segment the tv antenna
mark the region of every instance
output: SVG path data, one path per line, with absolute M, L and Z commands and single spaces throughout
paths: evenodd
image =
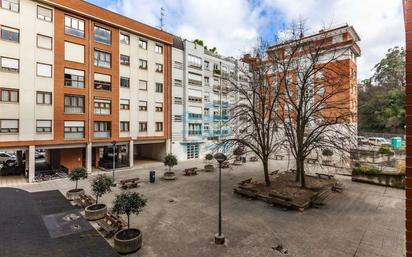
M 162 30 L 163 32 L 164 26 L 164 22 L 165 10 L 162 6 L 160 9 L 160 30 Z

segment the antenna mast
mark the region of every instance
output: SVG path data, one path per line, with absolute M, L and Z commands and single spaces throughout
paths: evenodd
M 162 30 L 163 32 L 164 26 L 164 19 L 165 13 L 164 15 L 165 10 L 162 6 L 160 9 L 160 30 Z

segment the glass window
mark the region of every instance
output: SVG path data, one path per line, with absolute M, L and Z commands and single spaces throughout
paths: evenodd
M 84 21 L 80 19 L 75 18 L 70 16 L 65 16 L 65 33 L 79 37 L 84 37 Z
M 147 122 L 139 122 L 139 131 L 142 132 L 146 132 L 147 130 Z
M 147 41 L 142 39 L 139 39 L 139 44 L 138 42 L 139 47 L 143 49 L 147 49 Z
M 48 8 L 46 8 L 42 6 L 37 6 L 37 18 L 41 20 L 46 20 L 44 21 L 52 22 L 53 18 L 53 10 Z
M 19 102 L 19 91 L 16 89 L 0 88 L 0 101 L 3 102 Z
M 95 41 L 101 43 L 109 45 L 111 45 L 111 30 L 103 28 L 98 26 L 94 26 L 94 35 Z
M 121 121 L 120 124 L 120 131 L 123 132 L 128 132 L 130 129 L 130 123 L 127 121 Z
M 19 42 L 19 30 L 17 29 L 12 28 L 4 26 L 1 26 L 1 39 L 4 40 L 15 42 Z
M 10 10 L 15 12 L 19 12 L 19 0 L 1 0 L 1 7 L 4 9 Z
M 155 52 L 159 54 L 163 54 L 163 46 L 159 45 L 156 44 L 155 47 Z
M 111 124 L 110 122 L 106 122 L 98 121 L 99 122 L 94 122 L 94 136 L 97 138 L 106 138 L 110 137 L 111 133 L 110 134 L 111 128 Z
M 139 101 L 139 111 L 147 111 L 147 101 Z
M 139 68 L 142 69 L 147 70 L 147 61 L 142 59 L 139 59 Z
M 52 77 L 52 65 L 49 64 L 37 63 L 37 76 L 46 77 Z
M 188 62 L 190 67 L 200 69 L 202 68 L 202 59 L 199 57 L 192 55 L 188 55 Z
M 163 103 L 159 102 L 156 102 L 155 105 L 155 111 L 158 112 L 162 112 L 163 110 Z
M 36 103 L 38 104 L 51 105 L 52 103 L 52 93 L 50 92 L 37 91 Z
M 47 133 L 52 132 L 52 121 L 50 120 L 36 120 L 36 132 L 43 133 Z
M 120 77 L 120 86 L 122 87 L 129 88 L 130 86 L 130 79 L 127 77 Z
M 130 43 L 130 36 L 122 33 L 120 33 L 120 41 L 121 43 L 129 45 Z
M 162 93 L 163 91 L 163 83 L 156 83 L 156 92 L 158 93 Z
M 97 50 L 95 50 L 94 53 L 94 65 L 99 67 L 110 68 L 111 66 L 111 54 L 109 53 Z
M 199 158 L 199 145 L 197 144 L 187 144 L 187 159 L 194 159 Z
M 81 88 L 85 88 L 85 82 L 84 71 L 80 70 L 65 68 L 64 71 L 65 71 L 64 78 L 64 85 L 67 87 Z
M 157 122 L 155 123 L 156 127 L 156 132 L 160 132 L 163 131 L 163 122 Z
M 65 139 L 80 139 L 84 138 L 84 121 L 64 121 L 64 135 Z
M 125 55 L 120 55 L 120 64 L 128 66 L 130 65 L 130 60 L 129 56 Z
M 94 112 L 95 114 L 106 115 L 111 114 L 111 100 L 98 98 L 95 98 L 94 101 Z
M 19 59 L 10 58 L 6 57 L 0 57 L 0 64 L 1 70 L 5 71 L 14 72 L 19 72 Z
M 129 110 L 130 108 L 130 100 L 128 99 L 120 99 L 120 109 L 123 110 Z
M 19 120 L 17 119 L 0 119 L 0 133 L 18 133 L 19 131 Z
M 45 36 L 43 35 L 37 34 L 37 47 L 47 49 L 52 49 L 52 37 Z
M 139 80 L 139 89 L 142 90 L 147 90 L 147 81 L 141 80 Z
M 85 102 L 84 101 L 84 96 L 70 95 L 65 95 L 64 98 L 64 112 L 67 113 L 84 113 Z
M 161 73 L 163 72 L 163 65 L 161 64 L 156 63 L 156 70 L 154 71 Z

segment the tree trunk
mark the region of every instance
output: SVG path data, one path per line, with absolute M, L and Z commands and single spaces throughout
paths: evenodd
M 130 215 L 131 214 L 127 215 L 127 224 L 129 230 L 130 228 Z
M 296 182 L 300 182 L 301 183 L 301 187 L 304 188 L 306 187 L 305 175 L 304 166 L 304 159 L 300 158 L 296 160 L 296 167 L 297 165 L 296 173 Z
M 96 196 L 96 204 L 98 204 L 98 196 Z
M 270 186 L 271 184 L 269 176 L 268 164 L 268 160 L 266 159 L 264 160 L 262 160 L 263 168 L 264 168 L 264 172 L 265 182 L 266 186 Z
M 296 159 L 296 173 L 295 182 L 300 182 L 300 170 L 301 170 L 300 166 L 300 162 Z
M 78 185 L 78 180 L 76 180 L 76 184 L 75 188 L 77 191 Z

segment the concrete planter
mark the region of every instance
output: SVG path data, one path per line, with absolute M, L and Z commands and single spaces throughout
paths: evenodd
M 405 174 L 396 174 L 386 173 L 383 173 L 379 174 L 353 174 L 352 177 L 352 181 L 360 182 L 378 185 L 387 186 L 397 188 L 401 188 L 401 189 L 405 188 Z
M 176 178 L 175 172 L 170 171 L 170 172 L 168 171 L 166 172 L 164 172 L 163 179 L 168 180 L 175 180 Z
M 107 213 L 107 206 L 104 204 L 92 204 L 94 205 L 87 206 L 85 209 L 85 218 L 90 221 L 97 220 L 104 218 Z
M 207 164 L 209 165 L 205 165 L 204 168 L 205 172 L 213 172 L 214 170 L 214 166 L 211 164 Z
M 138 229 L 131 228 L 129 229 L 125 229 L 121 230 L 115 234 L 114 239 L 114 246 L 115 250 L 119 253 L 124 254 L 135 252 L 141 248 L 142 244 L 142 234 L 140 230 Z
M 72 201 L 80 198 L 80 194 L 81 195 L 85 193 L 84 189 L 72 189 L 66 192 L 66 198 L 70 201 Z

